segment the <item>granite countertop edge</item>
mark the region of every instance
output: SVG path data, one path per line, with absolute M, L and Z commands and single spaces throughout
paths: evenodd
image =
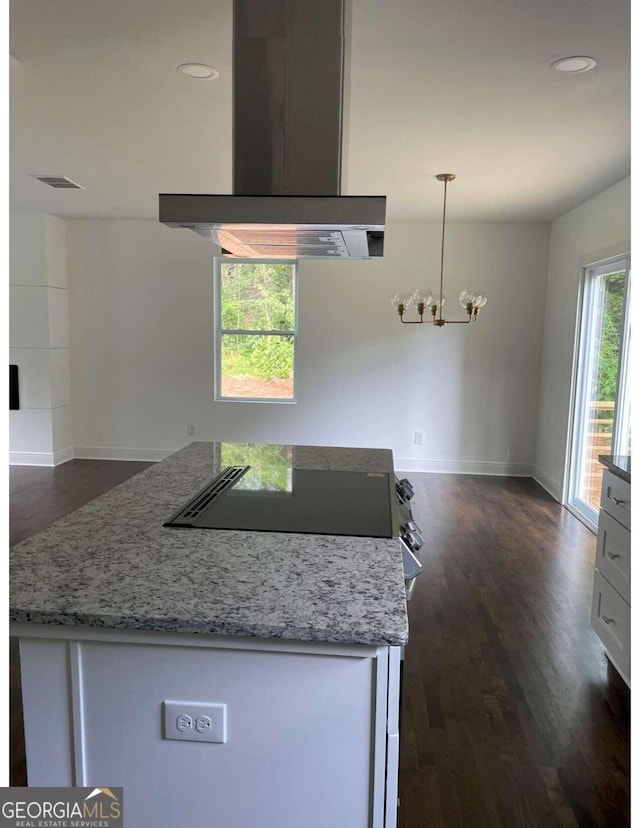
M 25 623 L 67 627 L 78 627 L 98 629 L 127 630 L 146 632 L 183 633 L 198 635 L 214 635 L 263 639 L 276 639 L 291 641 L 335 643 L 375 646 L 404 646 L 408 640 L 408 634 L 404 633 L 379 635 L 368 630 L 353 629 L 340 631 L 314 626 L 310 628 L 270 625 L 240 625 L 221 621 L 212 623 L 206 620 L 197 621 L 193 619 L 161 619 L 118 616 L 114 617 L 94 615 L 74 615 L 14 609 L 10 613 L 10 621 L 19 624 Z

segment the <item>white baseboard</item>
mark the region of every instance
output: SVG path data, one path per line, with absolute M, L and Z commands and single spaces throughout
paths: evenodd
M 10 452 L 10 465 L 35 466 L 45 466 L 52 467 L 55 465 L 54 460 L 54 455 L 52 452 L 48 453 L 44 452 Z
M 54 467 L 73 459 L 74 455 L 74 451 L 73 447 L 69 447 L 55 452 L 10 452 L 10 456 L 9 461 L 11 465 L 36 466 Z
M 56 466 L 74 459 L 75 455 L 73 447 L 67 447 L 67 448 L 54 452 L 54 464 Z
M 129 448 L 91 447 L 78 446 L 74 448 L 74 457 L 80 459 L 118 460 L 131 461 L 140 461 L 153 462 L 162 460 L 172 454 L 174 450 L 145 449 Z
M 556 501 L 561 502 L 560 487 L 532 464 L 495 462 L 457 461 L 444 461 L 397 457 L 395 461 L 396 473 L 441 473 L 475 475 L 533 477 Z M 10 452 L 10 465 L 46 466 L 53 467 L 72 459 L 87 459 L 156 462 L 169 456 L 174 450 L 76 446 L 53 453 L 19 452 Z
M 532 475 L 535 481 L 553 497 L 557 502 L 562 503 L 562 487 L 542 472 L 539 468 L 535 467 Z
M 511 476 L 532 477 L 534 469 L 533 464 L 494 462 L 459 461 L 446 461 L 396 457 L 394 461 L 396 472 L 413 472 L 500 476 Z

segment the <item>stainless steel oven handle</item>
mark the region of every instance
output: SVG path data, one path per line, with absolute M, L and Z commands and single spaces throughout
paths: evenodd
M 405 541 L 401 538 L 401 544 L 403 563 L 404 575 L 405 581 L 410 580 L 418 576 L 422 571 L 422 565 L 413 553 Z

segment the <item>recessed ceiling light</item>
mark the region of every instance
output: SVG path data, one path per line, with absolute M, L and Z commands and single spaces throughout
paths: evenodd
M 596 66 L 596 60 L 587 56 L 570 56 L 555 61 L 550 65 L 557 71 L 569 73 L 580 73 L 588 71 L 592 69 Z
M 186 63 L 178 66 L 177 71 L 197 79 L 215 79 L 219 77 L 219 71 L 212 67 L 201 63 Z

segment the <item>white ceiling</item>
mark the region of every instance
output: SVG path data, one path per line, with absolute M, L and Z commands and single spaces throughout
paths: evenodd
M 629 174 L 630 165 L 629 114 L 629 3 L 624 0 L 352 0 L 344 131 L 343 193 L 388 195 L 388 221 L 438 220 L 443 186 L 432 177 L 445 170 L 458 175 L 450 190 L 449 215 L 453 220 L 551 220 Z M 156 219 L 158 192 L 231 192 L 231 0 L 11 0 L 11 208 L 72 216 Z M 549 69 L 551 61 L 568 54 L 591 54 L 599 63 L 592 72 L 570 77 Z M 221 71 L 216 81 L 196 81 L 175 72 L 178 63 L 205 62 Z M 29 174 L 65 174 L 86 187 L 83 191 L 50 189 Z

